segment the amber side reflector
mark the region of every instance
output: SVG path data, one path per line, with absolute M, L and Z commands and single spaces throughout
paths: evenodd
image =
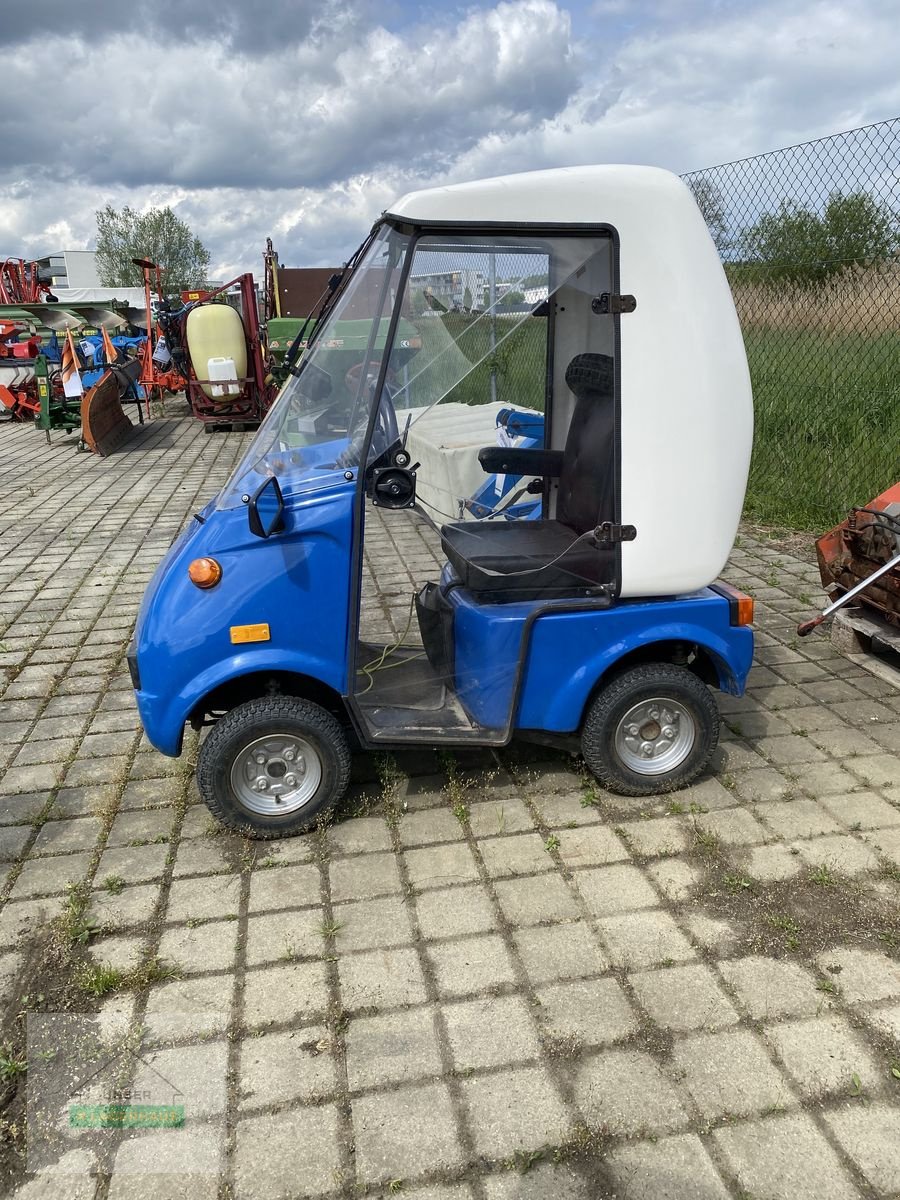
M 213 587 L 219 582 L 222 576 L 222 569 L 220 565 L 214 558 L 203 557 L 192 561 L 188 568 L 188 574 L 191 581 L 199 588 L 206 589 Z
M 744 626 L 752 624 L 754 616 L 754 602 L 753 598 L 730 585 L 721 581 L 716 581 L 711 588 L 729 601 L 730 622 L 731 626 Z
M 230 627 L 230 641 L 235 644 L 266 641 L 270 641 L 270 627 L 267 623 L 234 626 Z

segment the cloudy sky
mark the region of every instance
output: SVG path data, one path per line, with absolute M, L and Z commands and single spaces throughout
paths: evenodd
M 267 234 L 287 265 L 332 264 L 346 259 L 379 212 L 395 197 L 415 187 L 540 167 L 597 162 L 643 162 L 688 171 L 900 114 L 900 33 L 895 0 L 517 0 L 461 6 L 366 0 L 153 0 L 113 6 L 106 0 L 32 0 L 5 10 L 0 26 L 4 73 L 0 129 L 0 258 L 93 246 L 96 208 L 170 204 L 210 248 L 215 278 L 259 267 Z

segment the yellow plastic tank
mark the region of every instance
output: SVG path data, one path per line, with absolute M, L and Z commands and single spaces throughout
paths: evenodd
M 234 362 L 236 379 L 247 375 L 247 348 L 243 322 L 238 312 L 228 304 L 210 303 L 195 308 L 188 314 L 186 322 L 186 340 L 192 368 L 198 380 L 210 380 L 209 360 L 226 358 Z M 226 401 L 240 393 L 241 385 L 216 385 L 215 389 L 208 383 L 202 383 L 202 387 L 207 397 L 220 401 Z

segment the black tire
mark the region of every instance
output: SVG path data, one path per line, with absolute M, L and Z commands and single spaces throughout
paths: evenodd
M 600 783 L 611 791 L 627 796 L 641 796 L 665 793 L 688 785 L 704 770 L 718 743 L 720 720 L 717 706 L 707 686 L 687 668 L 665 663 L 652 663 L 631 668 L 614 677 L 594 698 L 585 717 L 581 735 L 582 753 L 589 768 Z M 660 724 L 658 735 L 652 732 L 659 721 L 644 716 L 635 719 L 647 721 L 643 726 L 623 723 L 625 716 L 638 706 L 661 700 L 660 721 L 669 713 L 679 713 L 671 725 Z M 645 772 L 635 767 L 642 745 L 661 745 L 660 755 L 672 755 L 672 767 L 666 770 L 664 756 L 655 765 L 650 761 Z M 650 725 L 653 742 L 642 741 L 643 732 Z M 687 746 L 688 720 L 693 724 L 693 740 Z M 663 739 L 666 729 L 673 730 L 669 746 Z M 628 732 L 636 727 L 640 730 L 634 738 Z M 668 699 L 675 707 L 671 710 L 664 707 Z
M 577 398 L 583 394 L 599 394 L 612 397 L 614 385 L 614 359 L 609 355 L 588 352 L 577 355 L 570 363 L 565 374 L 566 384 Z
M 247 836 L 262 839 L 271 839 L 294 835 L 310 828 L 333 808 L 345 793 L 349 780 L 351 761 L 346 737 L 340 724 L 330 713 L 314 703 L 299 698 L 277 695 L 244 703 L 229 712 L 215 724 L 200 748 L 197 769 L 197 780 L 200 794 L 213 816 L 224 826 Z M 312 772 L 314 762 L 318 778 L 311 795 L 286 814 L 251 811 L 236 787 L 249 787 L 240 777 L 252 745 L 270 738 L 276 748 L 280 739 L 297 739 L 309 748 L 307 771 Z M 265 769 L 278 787 L 283 785 L 273 768 L 278 752 L 269 751 L 276 757 Z

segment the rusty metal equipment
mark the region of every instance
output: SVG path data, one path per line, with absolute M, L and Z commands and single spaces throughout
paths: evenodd
M 816 543 L 817 558 L 823 586 L 834 601 L 820 616 L 799 626 L 798 633 L 805 636 L 835 610 L 853 599 L 878 614 L 879 618 L 900 629 L 900 483 L 897 483 L 866 505 L 852 510 L 846 520 L 819 538 Z
M 7 259 L 0 262 L 0 304 L 22 304 L 39 303 L 52 296 L 49 286 L 40 279 L 39 264 L 21 259 Z
M 87 390 L 81 401 L 81 445 L 102 457 L 110 455 L 131 435 L 134 426 L 125 413 L 120 400 L 121 382 L 115 370 L 107 370 L 95 384 Z

